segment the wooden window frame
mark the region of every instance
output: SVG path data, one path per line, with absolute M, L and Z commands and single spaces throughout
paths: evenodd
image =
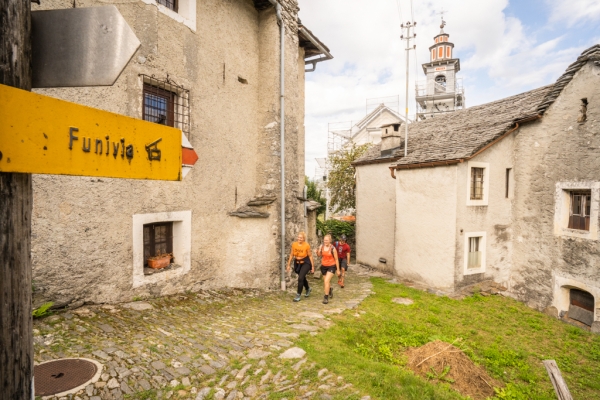
M 147 113 L 147 107 L 152 107 L 146 104 L 147 96 L 154 96 L 165 99 L 167 105 L 166 116 L 165 114 L 166 119 L 163 124 L 169 126 L 174 127 L 175 125 L 174 111 L 175 103 L 175 98 L 176 94 L 172 92 L 152 85 L 144 82 L 143 89 L 143 103 L 142 107 L 143 113 L 143 119 L 150 122 L 162 123 L 153 119 L 157 116 Z
M 147 259 L 157 255 L 157 244 L 155 234 L 157 226 L 158 227 L 166 226 L 165 240 L 158 243 L 159 245 L 165 244 L 165 251 L 159 253 L 173 253 L 173 221 L 168 222 L 160 222 L 145 224 L 143 226 L 143 244 L 144 266 L 147 266 Z
M 569 217 L 568 228 L 577 230 L 588 231 L 590 230 L 591 193 L 591 190 L 574 190 L 569 192 L 570 199 L 569 206 Z
M 484 200 L 484 184 L 485 168 L 481 167 L 471 167 L 471 177 L 470 196 L 470 200 Z M 479 182 L 479 188 L 477 184 L 478 184 Z

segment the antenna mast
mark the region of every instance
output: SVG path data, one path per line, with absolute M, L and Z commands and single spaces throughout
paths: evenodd
M 406 91 L 405 114 L 405 132 L 404 153 L 404 157 L 408 156 L 407 155 L 408 141 L 408 106 L 409 84 L 409 51 L 415 49 L 416 45 L 411 45 L 411 41 L 416 37 L 416 33 L 414 33 L 414 29 L 416 26 L 416 22 L 410 21 L 404 24 L 401 24 L 402 32 L 401 39 L 406 41 Z

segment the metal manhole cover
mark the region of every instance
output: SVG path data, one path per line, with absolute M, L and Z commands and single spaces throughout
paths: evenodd
M 35 396 L 48 396 L 68 391 L 86 383 L 94 377 L 98 369 L 96 365 L 89 361 L 81 359 L 61 359 L 34 366 L 34 374 Z

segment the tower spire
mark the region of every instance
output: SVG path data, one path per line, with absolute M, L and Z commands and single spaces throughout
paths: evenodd
M 445 12 L 442 7 L 442 11 L 439 13 L 441 16 L 440 34 L 444 34 L 444 30 L 443 29 L 446 25 L 446 21 L 444 20 L 444 16 L 443 16 Z
M 441 16 L 440 33 L 434 37 L 434 44 L 429 47 L 430 53 L 430 61 L 422 65 L 427 78 L 426 82 L 417 82 L 416 91 L 416 98 L 418 111 L 416 116 L 420 119 L 430 118 L 437 114 L 454 111 L 458 109 L 464 108 L 464 94 L 461 82 L 456 76 L 460 69 L 460 63 L 458 58 L 454 58 L 454 45 L 449 39 L 450 34 L 443 32 L 446 25 L 444 18 L 445 11 L 441 10 Z

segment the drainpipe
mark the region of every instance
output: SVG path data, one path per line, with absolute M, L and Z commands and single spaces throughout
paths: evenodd
M 281 13 L 281 6 L 276 0 L 268 0 L 275 6 L 277 19 L 280 26 L 280 112 L 280 149 L 281 171 L 281 251 L 281 269 L 280 273 L 281 279 L 281 290 L 286 291 L 285 274 L 285 247 L 286 243 L 285 226 L 285 119 L 284 76 L 284 64 L 285 60 L 284 55 L 284 43 L 285 28 Z

